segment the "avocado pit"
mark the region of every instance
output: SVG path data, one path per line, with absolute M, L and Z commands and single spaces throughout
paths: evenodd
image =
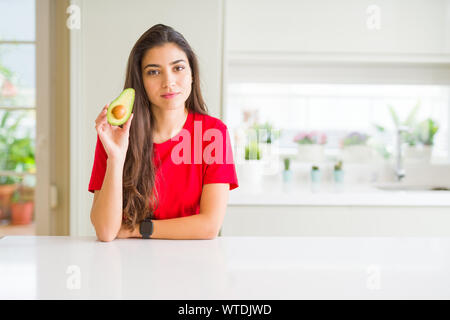
M 124 117 L 126 114 L 126 108 L 122 105 L 117 105 L 117 106 L 113 108 L 112 113 L 116 119 L 120 119 Z

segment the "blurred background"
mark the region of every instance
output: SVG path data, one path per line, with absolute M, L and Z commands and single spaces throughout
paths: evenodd
M 329 0 L 198 0 L 190 1 L 172 0 L 161 2 L 145 0 L 0 0 L 0 236 L 9 234 L 64 235 L 96 235 L 89 219 L 92 196 L 87 190 L 93 162 L 96 138 L 94 121 L 103 106 L 114 99 L 123 88 L 125 69 L 130 50 L 141 34 L 157 22 L 170 25 L 185 36 L 199 57 L 203 93 L 211 115 L 223 119 L 230 132 L 240 187 L 230 193 L 229 206 L 221 234 L 245 236 L 264 235 L 286 236 L 293 235 L 347 236 L 354 235 L 450 235 L 450 131 L 450 0 L 333 1 Z

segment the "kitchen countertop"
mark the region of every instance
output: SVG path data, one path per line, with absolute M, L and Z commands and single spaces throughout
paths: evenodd
M 322 183 L 319 185 L 312 185 L 311 183 L 287 185 L 279 181 L 263 181 L 263 183 L 247 186 L 243 183 L 236 189 L 231 191 L 228 204 L 232 206 L 249 205 L 272 205 L 276 206 L 285 205 L 316 206 L 430 206 L 450 206 L 450 191 L 427 191 L 381 190 L 370 184 L 348 184 L 336 185 L 332 183 Z
M 164 240 L 120 239 L 109 242 L 100 242 L 94 237 L 8 236 L 0 239 L 0 299 L 227 299 L 450 299 L 450 238 L 381 238 L 359 237 L 219 237 L 213 240 Z

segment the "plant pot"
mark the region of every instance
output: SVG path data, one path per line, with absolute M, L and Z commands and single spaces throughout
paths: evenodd
M 311 170 L 311 181 L 314 183 L 319 183 L 321 179 L 321 171 L 319 170 Z
M 344 175 L 344 174 L 343 170 L 334 170 L 333 174 L 334 180 L 337 183 L 343 183 Z
M 9 219 L 10 215 L 10 208 L 11 198 L 13 194 L 17 188 L 17 184 L 9 184 L 5 185 L 0 185 L 0 220 Z
M 262 143 L 259 145 L 262 155 L 261 160 L 264 164 L 264 174 L 267 175 L 278 175 L 282 169 L 280 165 L 279 156 L 279 147 L 278 145 Z
M 344 146 L 342 149 L 342 160 L 345 162 L 364 162 L 371 161 L 374 157 L 375 156 L 374 149 L 366 145 L 350 145 L 348 146 Z
M 293 172 L 290 170 L 283 170 L 283 182 L 286 183 L 290 183 L 292 180 Z
M 32 221 L 34 206 L 34 202 L 30 201 L 22 203 L 12 203 L 11 206 L 11 224 L 16 225 L 26 225 L 31 223 Z
M 319 162 L 323 161 L 324 157 L 324 147 L 323 145 L 315 144 L 298 144 L 298 155 L 297 157 L 299 161 L 310 162 Z
M 432 152 L 433 146 L 427 145 L 420 145 L 414 146 L 406 145 L 404 149 L 404 157 L 405 161 L 411 162 L 414 163 L 430 163 Z
M 242 162 L 244 163 L 239 164 L 239 179 L 242 179 L 244 182 L 244 184 L 248 184 L 250 186 L 260 185 L 263 179 L 264 168 L 264 164 L 262 160 L 246 160 Z

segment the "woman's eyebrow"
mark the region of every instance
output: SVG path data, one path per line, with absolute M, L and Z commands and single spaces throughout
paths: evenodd
M 170 65 L 172 65 L 176 64 L 180 62 L 186 62 L 185 60 L 181 59 L 177 60 L 176 60 L 170 63 Z M 145 66 L 144 69 L 148 67 L 161 67 L 160 65 L 156 64 L 149 64 Z

